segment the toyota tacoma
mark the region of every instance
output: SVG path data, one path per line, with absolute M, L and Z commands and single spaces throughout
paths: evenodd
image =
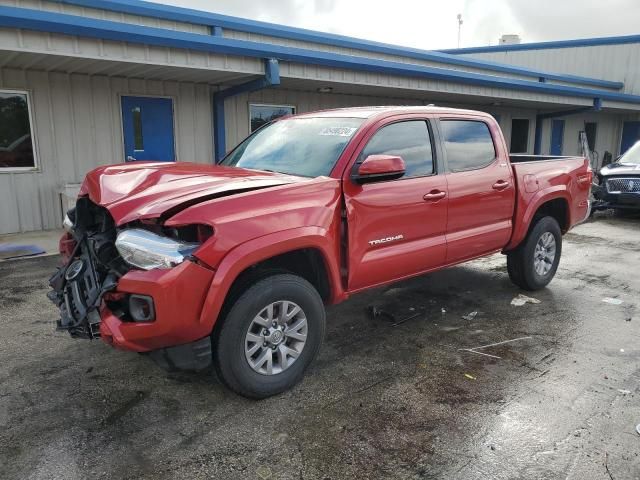
M 510 156 L 498 124 L 488 113 L 433 107 L 364 107 L 307 113 L 278 119 L 251 134 L 216 166 L 190 163 L 137 162 L 96 168 L 86 176 L 74 209 L 65 217 L 66 232 L 59 242 L 63 265 L 51 276 L 49 297 L 60 309 L 58 327 L 78 338 L 98 338 L 118 349 L 146 353 L 166 368 L 206 370 L 212 363 L 224 384 L 245 397 L 261 398 L 282 392 L 298 382 L 318 352 L 325 332 L 325 305 L 338 303 L 359 292 L 499 252 L 505 253 L 510 279 L 523 290 L 543 289 L 553 278 L 560 260 L 563 234 L 588 216 L 592 172 L 585 157 Z

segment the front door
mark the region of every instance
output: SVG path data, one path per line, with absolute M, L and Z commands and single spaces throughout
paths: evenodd
M 640 122 L 636 121 L 628 121 L 623 123 L 623 129 L 620 150 L 620 155 L 624 154 L 624 153 L 640 139 Z
M 515 201 L 515 187 L 511 168 L 507 159 L 507 154 L 493 139 L 487 124 L 481 120 L 443 119 L 440 123 L 448 172 L 446 176 L 449 193 L 449 201 L 447 231 L 447 263 L 453 263 L 476 257 L 502 248 L 507 244 L 512 232 L 512 219 Z
M 125 157 L 126 161 L 142 160 L 159 161 L 175 161 L 174 141 L 173 102 L 170 98 L 123 96 L 121 100 Z
M 447 187 L 444 175 L 439 175 L 429 127 L 425 119 L 403 121 L 380 126 L 358 155 L 356 165 L 370 155 L 378 154 L 399 155 L 405 160 L 406 174 L 399 179 L 359 185 L 350 180 L 348 171 L 344 182 L 344 186 L 348 231 L 348 289 L 353 291 L 404 277 L 442 265 L 445 259 L 446 249 Z

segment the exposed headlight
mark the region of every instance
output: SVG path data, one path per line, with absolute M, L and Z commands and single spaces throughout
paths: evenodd
M 182 242 L 141 229 L 128 229 L 119 233 L 116 240 L 116 247 L 119 253 L 124 260 L 131 265 L 146 270 L 150 270 L 156 268 L 170 268 L 181 263 L 197 249 L 201 245 L 197 243 L 192 243 Z

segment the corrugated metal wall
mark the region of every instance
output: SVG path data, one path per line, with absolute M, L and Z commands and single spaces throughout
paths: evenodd
M 577 155 L 581 154 L 581 149 L 578 142 L 578 136 L 580 131 L 585 131 L 585 122 L 593 122 L 597 123 L 596 134 L 595 151 L 602 157 L 606 151 L 609 151 L 614 157 L 618 155 L 622 123 L 619 116 L 602 113 L 588 113 L 557 118 L 565 121 L 563 140 L 562 155 Z M 549 154 L 550 149 L 551 129 L 552 120 L 547 118 L 544 122 L 541 150 L 541 154 Z
M 182 74 L 176 69 L 185 69 L 185 74 L 191 80 L 224 85 L 226 80 L 242 74 L 263 74 L 264 68 L 262 59 L 229 56 L 197 51 L 131 44 L 126 42 L 109 41 L 65 35 L 31 32 L 15 29 L 0 29 L 0 43 L 5 50 L 28 53 L 41 56 L 36 58 L 28 57 L 21 63 L 20 57 L 7 59 L 9 67 L 30 68 L 36 63 L 41 69 L 52 70 L 80 71 L 86 73 L 104 73 L 105 67 L 104 61 L 119 62 L 120 66 L 115 67 L 118 75 L 148 78 L 147 70 L 153 68 L 153 75 L 173 79 Z M 462 96 L 477 96 L 495 99 L 512 99 L 568 105 L 591 105 L 592 99 L 511 90 L 506 88 L 492 88 L 425 78 L 412 78 L 369 72 L 363 72 L 286 62 L 281 62 L 281 78 L 295 80 L 331 82 L 377 88 L 401 89 L 416 93 L 417 98 L 425 94 L 419 92 L 437 92 Z
M 67 183 L 80 182 L 88 170 L 102 164 L 123 162 L 123 146 L 119 95 L 148 95 L 169 96 L 174 99 L 175 136 L 177 157 L 183 160 L 209 162 L 212 158 L 212 126 L 210 93 L 207 85 L 182 82 L 157 81 L 73 74 L 51 73 L 27 70 L 0 69 L 0 89 L 27 90 L 30 94 L 39 172 L 0 173 L 0 233 L 59 228 L 62 215 L 58 191 Z
M 506 99 L 553 103 L 561 106 L 565 105 L 590 106 L 593 102 L 591 98 L 571 97 L 549 94 L 516 90 L 505 88 L 485 87 L 428 78 L 416 78 L 371 72 L 357 71 L 335 68 L 286 62 L 281 62 L 281 77 L 299 80 L 311 80 L 323 82 L 337 82 L 352 86 L 354 85 L 377 88 L 389 88 L 389 95 L 395 89 L 414 92 L 418 98 L 429 99 L 429 93 L 437 92 L 448 94 L 459 95 L 459 101 L 463 102 L 465 96 L 481 97 L 494 100 Z
M 276 88 L 271 88 L 247 94 L 242 94 L 227 100 L 225 109 L 226 117 L 226 124 L 227 146 L 229 150 L 249 134 L 249 103 L 286 105 L 295 106 L 298 113 L 323 109 L 357 106 L 382 105 L 426 105 L 432 102 L 428 100 L 386 97 L 377 96 L 322 94 L 313 92 L 306 92 Z M 437 102 L 437 106 L 445 106 L 457 108 L 469 108 L 485 111 L 499 117 L 501 127 L 508 143 L 510 139 L 511 123 L 512 118 L 526 118 L 530 121 L 529 144 L 529 151 L 533 152 L 533 143 L 536 111 L 532 109 L 495 107 L 488 108 L 477 105 L 466 105 L 462 103 L 442 102 Z
M 433 67 L 448 68 L 468 72 L 491 74 L 487 69 L 464 66 L 452 65 L 444 65 L 440 62 L 431 61 L 413 58 L 400 55 L 394 55 L 349 48 L 334 46 L 320 43 L 294 40 L 271 36 L 225 29 L 222 36 L 233 39 L 278 45 L 289 47 L 309 49 L 320 51 L 389 61 Z M 530 76 L 501 72 L 500 76 L 517 79 L 531 80 Z
M 58 192 L 67 183 L 80 182 L 87 171 L 98 165 L 121 162 L 123 158 L 119 95 L 150 95 L 169 96 L 174 99 L 177 158 L 182 161 L 210 162 L 212 158 L 212 131 L 210 86 L 201 84 L 42 72 L 30 70 L 0 69 L 0 88 L 30 91 L 39 168 L 38 172 L 0 173 L 0 234 L 59 227 L 62 214 Z M 374 96 L 328 94 L 273 88 L 234 97 L 226 102 L 227 142 L 230 149 L 249 133 L 249 103 L 294 105 L 299 112 L 330 108 L 378 104 L 415 105 L 429 103 L 424 100 Z M 586 121 L 598 121 L 596 148 L 602 155 L 606 149 L 617 155 L 622 116 L 609 114 L 586 114 L 566 118 L 563 154 L 578 154 L 577 136 Z M 530 120 L 529 151 L 533 150 L 536 111 L 532 109 L 470 106 L 498 115 L 508 144 L 512 118 L 526 118 Z M 546 121 L 542 143 L 542 153 L 548 153 L 551 121 Z M 441 106 L 470 107 L 465 104 L 438 102 Z
M 632 94 L 640 94 L 640 43 L 633 44 L 608 45 L 537 50 L 526 50 L 499 52 L 475 53 L 461 55 L 475 58 L 542 70 L 546 71 L 585 76 L 615 81 L 622 81 L 626 84 L 622 92 Z
M 116 12 L 112 12 L 95 8 L 83 7 L 46 0 L 0 0 L 0 5 L 40 10 L 73 15 L 77 15 L 86 17 L 120 22 L 187 32 L 194 33 L 209 34 L 210 30 L 209 26 L 158 19 Z
M 271 88 L 247 94 L 242 94 L 227 100 L 225 109 L 226 117 L 226 124 L 227 144 L 228 148 L 233 147 L 249 134 L 249 103 L 287 105 L 294 106 L 299 113 L 324 109 L 356 106 L 379 105 L 421 105 L 425 103 L 418 100 L 402 99 L 396 99 L 389 97 L 382 97 L 347 95 L 326 94 Z

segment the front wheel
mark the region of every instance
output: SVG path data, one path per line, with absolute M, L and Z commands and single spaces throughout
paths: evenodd
M 522 244 L 507 254 L 507 263 L 508 271 L 511 281 L 522 289 L 533 291 L 544 288 L 554 277 L 560 260 L 562 247 L 562 236 L 559 224 L 553 217 L 540 217 L 531 229 Z
M 219 329 L 213 336 L 215 367 L 220 378 L 229 388 L 246 397 L 263 398 L 285 391 L 300 381 L 306 369 L 318 353 L 325 332 L 325 312 L 323 302 L 315 288 L 303 278 L 289 274 L 275 274 L 252 284 L 241 294 L 230 308 Z

